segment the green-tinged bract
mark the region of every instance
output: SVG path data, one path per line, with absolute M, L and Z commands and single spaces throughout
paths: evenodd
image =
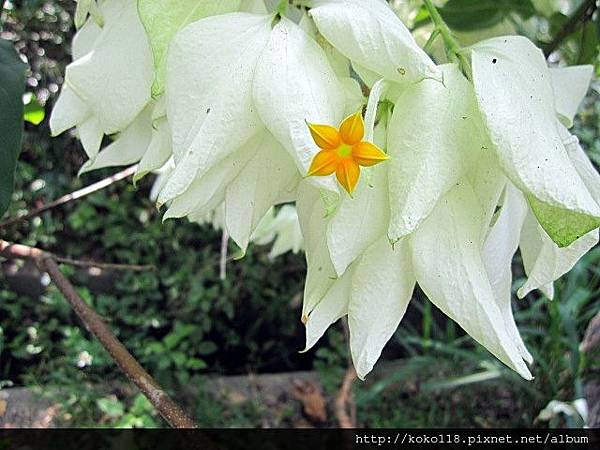
M 600 221 L 600 176 L 570 128 L 594 73 L 590 66 L 550 68 L 541 51 L 524 36 L 495 37 L 449 53 L 457 61 L 436 66 L 385 0 L 313 0 L 302 10 L 294 6 L 269 11 L 261 0 L 196 1 L 80 1 L 77 18 L 81 27 L 73 43 L 73 58 L 50 122 L 54 135 L 75 126 L 89 160 L 81 170 L 140 163 L 135 179 L 159 171 L 152 195 L 167 208 L 164 218 L 186 218 L 224 229 L 244 254 L 250 243 L 274 243 L 270 256 L 303 249 L 308 263 L 301 320 L 306 324 L 306 349 L 311 348 L 335 320 L 348 316 L 351 355 L 360 379 L 369 373 L 402 320 L 417 284 L 436 306 L 501 361 L 528 380 L 533 359 L 520 336 L 511 311 L 512 257 L 520 250 L 527 279 L 518 291 L 519 298 L 536 289 L 553 298 L 553 284 L 598 242 Z M 100 151 L 105 135 L 114 141 Z

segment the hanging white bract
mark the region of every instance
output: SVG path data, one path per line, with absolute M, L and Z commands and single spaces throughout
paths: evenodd
M 262 0 L 192 1 L 158 0 L 80 1 L 77 21 L 83 24 L 73 43 L 73 61 L 51 119 L 53 134 L 75 127 L 90 159 L 82 170 L 140 162 L 136 180 L 151 172 L 160 172 L 152 194 L 168 208 L 164 219 L 182 217 L 223 228 L 244 253 L 249 243 L 274 243 L 270 256 L 304 249 L 308 263 L 302 319 L 307 329 L 307 348 L 312 347 L 334 321 L 348 315 L 352 360 L 361 379 L 371 371 L 383 348 L 401 322 L 417 283 L 429 299 L 497 358 L 529 380 L 531 359 L 513 318 L 511 302 L 512 258 L 520 248 L 527 280 L 517 293 L 520 298 L 536 288 L 552 299 L 554 283 L 597 243 L 600 220 L 600 176 L 569 128 L 591 81 L 592 67 L 549 68 L 540 50 L 524 37 L 511 36 L 493 38 L 453 52 L 456 62 L 436 65 L 384 0 L 318 0 L 301 2 L 303 9 L 281 2 L 276 11 L 269 11 Z M 116 138 L 111 145 L 99 152 L 104 135 Z

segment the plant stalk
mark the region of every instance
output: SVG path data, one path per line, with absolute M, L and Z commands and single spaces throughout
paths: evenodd
M 557 50 L 566 38 L 576 31 L 578 25 L 582 24 L 591 19 L 594 13 L 598 8 L 597 0 L 584 0 L 581 4 L 568 20 L 566 24 L 548 45 L 544 47 L 544 53 L 546 57 L 550 56 L 555 50 Z
M 280 1 L 277 7 L 276 11 L 278 15 L 283 16 L 286 14 L 289 4 L 288 0 L 280 0 Z
M 434 34 L 436 30 L 443 39 L 448 59 L 452 62 L 458 62 L 463 72 L 468 79 L 472 81 L 472 70 L 471 65 L 462 48 L 456 39 L 448 26 L 431 0 L 423 0 L 435 27 Z

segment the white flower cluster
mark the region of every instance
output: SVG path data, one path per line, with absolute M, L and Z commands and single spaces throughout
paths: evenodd
M 511 311 L 512 258 L 519 248 L 528 278 L 517 294 L 521 297 L 538 288 L 552 299 L 554 281 L 567 272 L 598 240 L 600 221 L 600 177 L 576 139 L 568 130 L 592 78 L 592 67 L 549 68 L 540 50 L 522 36 L 495 37 L 463 50 L 469 65 L 468 73 L 456 63 L 437 66 L 415 42 L 411 34 L 384 0 L 314 0 L 303 13 L 268 12 L 262 0 L 190 1 L 158 0 L 98 0 L 82 28 L 73 41 L 73 61 L 67 69 L 66 80 L 50 122 L 55 135 L 75 126 L 89 159 L 82 171 L 140 162 L 137 179 L 168 164 L 157 187 L 159 204 L 168 206 L 165 218 L 187 217 L 196 221 L 215 216 L 243 252 L 252 239 L 264 242 L 281 233 L 272 254 L 305 248 L 308 266 L 302 321 L 306 324 L 309 349 L 338 318 L 348 315 L 352 356 L 358 374 L 362 379 L 372 368 L 403 317 L 417 282 L 432 302 L 500 360 L 529 380 L 532 359 L 518 332 Z M 370 90 L 365 119 L 365 138 L 385 150 L 390 159 L 364 169 L 352 196 L 343 190 L 333 176 L 305 177 L 319 149 L 307 123 L 336 125 L 367 103 L 360 85 Z M 274 219 L 273 205 L 296 202 L 300 230 L 292 206 L 286 205 Z M 100 151 L 103 135 L 113 136 L 113 143 Z

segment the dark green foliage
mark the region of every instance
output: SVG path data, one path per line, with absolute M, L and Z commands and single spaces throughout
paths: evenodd
M 14 181 L 14 175 L 17 159 L 20 151 L 23 122 L 23 102 L 25 65 L 20 59 L 11 42 L 0 38 L 0 218 L 5 213 L 11 198 Z
M 440 13 L 449 26 L 458 31 L 470 31 L 492 27 L 500 23 L 512 14 L 516 14 L 524 19 L 528 19 L 535 14 L 535 9 L 530 0 L 450 0 L 440 9 Z

